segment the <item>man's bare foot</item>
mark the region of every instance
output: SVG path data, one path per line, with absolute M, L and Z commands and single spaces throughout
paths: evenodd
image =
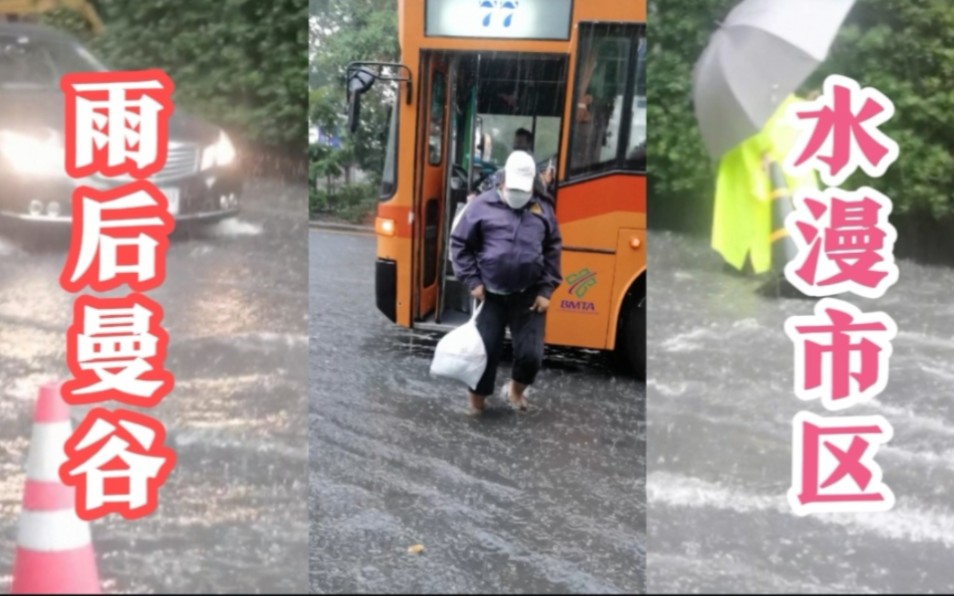
M 525 397 L 525 393 L 527 389 L 527 385 L 526 385 L 512 381 L 507 386 L 508 398 L 512 406 L 519 412 L 524 413 L 529 410 L 529 405 Z
M 513 406 L 517 411 L 521 413 L 525 413 L 529 411 L 529 404 L 524 396 L 520 396 L 515 398 L 511 398 L 511 402 Z
M 485 397 L 473 393 L 469 393 L 469 399 L 470 413 L 473 415 L 479 415 L 483 413 L 485 408 Z

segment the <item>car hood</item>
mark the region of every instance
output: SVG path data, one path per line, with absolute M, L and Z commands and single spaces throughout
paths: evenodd
M 0 130 L 13 130 L 27 134 L 50 129 L 62 134 L 64 128 L 65 110 L 64 95 L 58 91 L 0 91 Z M 218 137 L 220 128 L 176 108 L 169 122 L 169 134 L 171 142 L 193 143 L 204 145 L 214 143 Z

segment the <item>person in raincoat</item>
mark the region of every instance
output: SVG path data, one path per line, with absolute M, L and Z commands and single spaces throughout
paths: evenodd
M 784 120 L 784 114 L 793 105 L 804 101 L 791 95 L 779 107 L 760 132 L 744 141 L 725 154 L 720 162 L 716 187 L 711 245 L 735 271 L 759 274 L 770 272 L 781 273 L 788 259 L 794 257 L 792 240 L 787 237 L 784 226 L 784 216 L 793 209 L 792 196 L 796 190 L 817 189 L 817 180 L 813 172 L 794 177 L 784 172 L 781 165 L 798 140 L 798 131 Z

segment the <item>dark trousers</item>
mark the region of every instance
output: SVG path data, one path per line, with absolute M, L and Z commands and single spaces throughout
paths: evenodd
M 542 364 L 544 348 L 545 314 L 530 310 L 536 298 L 536 292 L 531 290 L 520 294 L 506 295 L 486 293 L 486 301 L 477 319 L 477 326 L 485 345 L 488 357 L 487 368 L 476 388 L 472 388 L 473 392 L 484 397 L 494 393 L 497 370 L 503 349 L 507 326 L 510 328 L 514 357 L 512 379 L 523 384 L 532 384 Z

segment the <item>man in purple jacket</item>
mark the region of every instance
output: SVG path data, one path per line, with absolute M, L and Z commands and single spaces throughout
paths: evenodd
M 484 341 L 488 358 L 487 369 L 476 387 L 470 388 L 470 407 L 476 414 L 483 411 L 486 397 L 492 394 L 506 330 L 509 325 L 513 345 L 514 361 L 508 396 L 513 406 L 523 413 L 529 408 L 524 396 L 526 388 L 532 384 L 542 364 L 544 345 L 545 316 L 553 291 L 561 282 L 560 265 L 562 242 L 552 205 L 533 194 L 534 182 L 537 177 L 535 161 L 529 153 L 515 150 L 505 164 L 504 187 L 485 192 L 469 203 L 450 235 L 454 273 L 469 289 L 472 296 L 484 303 L 476 324 Z

